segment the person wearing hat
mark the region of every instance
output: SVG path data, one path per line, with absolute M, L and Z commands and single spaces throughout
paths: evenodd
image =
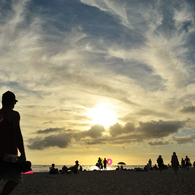
M 22 178 L 21 173 L 16 172 L 14 169 L 8 169 L 2 166 L 4 162 L 4 158 L 6 154 L 13 155 L 18 155 L 18 149 L 20 153 L 19 161 L 21 162 L 25 162 L 26 160 L 25 149 L 24 150 L 23 138 L 20 127 L 20 114 L 16 111 L 13 110 L 17 101 L 14 93 L 10 91 L 6 91 L 2 96 L 2 107 L 0 110 L 0 180 L 4 179 L 6 183 L 1 193 L 2 194 L 9 194 L 14 190 L 17 185 L 17 184 L 22 182 Z

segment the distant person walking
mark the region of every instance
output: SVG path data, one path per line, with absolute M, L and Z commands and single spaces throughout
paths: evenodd
M 17 155 L 18 155 L 18 149 L 20 153 L 19 163 L 20 162 L 25 162 L 26 160 L 25 149 L 24 150 L 23 138 L 20 127 L 20 114 L 16 111 L 13 110 L 15 106 L 18 101 L 16 99 L 15 94 L 9 91 L 8 91 L 3 94 L 2 99 L 2 107 L 0 110 L 0 134 L 1 132 L 0 139 L 0 179 L 5 179 L 6 183 L 1 193 L 2 194 L 6 194 L 6 195 L 11 193 L 19 183 L 22 183 L 22 174 L 15 171 L 12 164 L 12 166 L 7 164 L 6 163 L 3 159 L 3 158 L 6 154 Z
M 161 173 L 162 171 L 163 165 L 164 163 L 161 155 L 160 154 L 157 160 L 158 166 Z
M 175 172 L 175 174 L 177 174 L 179 163 L 177 156 L 175 152 L 174 151 L 172 157 L 171 161 L 172 167 Z
M 181 162 L 181 164 L 182 170 L 185 170 L 185 161 L 182 157 Z
M 104 159 L 104 169 L 108 168 L 107 167 L 107 161 L 105 157 Z
M 187 170 L 189 170 L 190 162 L 190 158 L 189 160 L 188 156 L 186 156 L 185 161 L 185 165 Z

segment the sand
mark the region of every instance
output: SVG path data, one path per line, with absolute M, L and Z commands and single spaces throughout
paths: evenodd
M 103 172 L 95 171 L 80 172 L 77 174 L 67 174 L 51 175 L 47 173 L 35 173 L 31 175 L 23 175 L 24 179 L 23 183 L 18 185 L 13 193 L 11 194 L 16 195 L 22 194 L 25 195 L 59 195 L 68 194 L 72 195 L 76 194 L 87 195 L 99 195 L 103 194 L 112 195 L 118 194 L 127 195 L 131 194 L 134 195 L 140 194 L 141 195 L 149 195 L 151 194 L 156 195 L 161 194 L 166 195 L 172 195 L 176 194 L 178 195 L 182 195 L 186 194 L 191 195 L 195 193 L 195 168 L 191 168 L 189 171 L 185 171 L 179 170 L 177 176 L 171 168 L 170 169 L 162 171 L 162 174 L 158 171 L 139 172 L 127 171 L 101 171 Z M 5 183 L 0 180 L 0 191 Z

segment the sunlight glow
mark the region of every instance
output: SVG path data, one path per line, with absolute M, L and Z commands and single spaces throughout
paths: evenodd
M 99 124 L 107 127 L 116 123 L 117 121 L 117 117 L 115 112 L 109 108 L 101 104 L 98 104 L 97 106 L 93 108 L 89 111 L 89 115 L 88 116 L 93 120 L 92 123 L 95 124 Z

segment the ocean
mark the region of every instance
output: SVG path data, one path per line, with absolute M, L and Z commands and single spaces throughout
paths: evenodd
M 32 171 L 37 172 L 49 172 L 49 167 L 50 169 L 51 165 L 32 165 Z M 96 166 L 92 165 L 81 165 L 83 169 L 84 170 L 89 171 L 98 170 L 100 169 Z M 124 170 L 126 167 L 127 171 L 129 169 L 131 170 L 135 168 L 144 168 L 144 165 L 123 165 Z M 108 165 L 107 168 L 107 170 L 117 170 L 115 169 L 119 166 L 117 165 Z M 55 165 L 55 168 L 58 168 L 58 170 L 61 170 L 63 166 L 64 165 Z M 74 165 L 72 165 L 65 165 L 69 168 L 70 167 Z

